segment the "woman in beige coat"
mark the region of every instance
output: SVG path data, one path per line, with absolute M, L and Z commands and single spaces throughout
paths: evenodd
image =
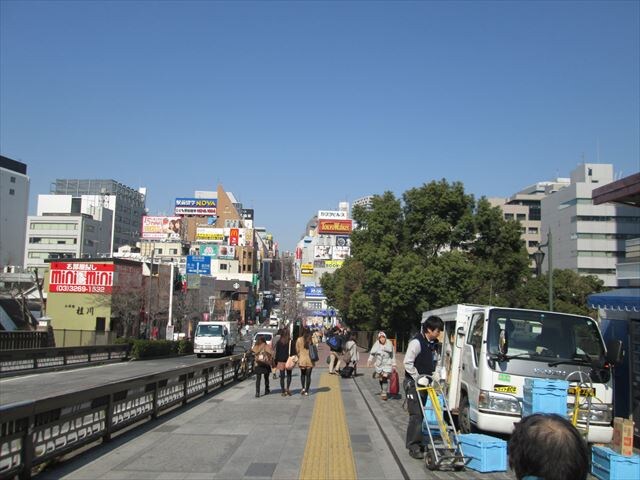
M 311 375 L 315 362 L 311 360 L 309 348 L 312 343 L 312 336 L 308 328 L 304 328 L 301 335 L 296 342 L 296 351 L 299 359 L 297 364 L 300 368 L 302 386 L 301 395 L 308 396 L 310 388 Z

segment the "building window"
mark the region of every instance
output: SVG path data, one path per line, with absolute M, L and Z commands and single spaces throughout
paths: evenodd
M 14 183 L 15 185 L 16 181 L 16 177 L 12 176 L 10 178 L 10 183 Z
M 227 270 L 227 265 L 225 264 L 220 264 L 220 270 Z
M 13 189 L 9 189 L 9 194 L 11 195 L 15 195 L 15 190 Z
M 514 214 L 510 213 L 505 213 L 504 216 L 505 220 L 513 220 L 514 218 Z
M 178 254 L 178 250 L 176 249 L 170 249 L 170 254 L 176 255 Z
M 96 320 L 95 327 L 95 331 L 103 332 L 105 331 L 106 321 L 105 317 L 97 317 Z
M 516 218 L 518 219 L 516 220 L 526 220 L 526 214 L 522 214 L 518 213 Z
M 537 234 L 539 233 L 539 229 L 536 227 L 529 227 L 528 229 L 528 233 L 531 234 Z
M 539 243 L 538 241 L 535 241 L 531 240 L 533 241 L 528 241 L 528 247 L 533 248 L 537 247 Z

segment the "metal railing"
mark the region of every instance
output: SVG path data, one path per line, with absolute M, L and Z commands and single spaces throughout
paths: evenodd
M 156 418 L 164 411 L 176 405 L 186 405 L 189 400 L 200 394 L 205 395 L 231 382 L 241 380 L 253 372 L 253 363 L 250 355 L 236 355 L 191 366 L 178 368 L 165 372 L 142 376 L 81 391 L 74 391 L 55 397 L 0 406 L 0 480 L 9 479 L 17 475 L 23 480 L 31 478 L 32 468 L 99 440 L 109 441 L 115 432 L 149 417 Z
M 50 347 L 50 338 L 48 332 L 44 331 L 0 331 L 0 351 L 10 350 L 42 348 Z
M 131 346 L 126 344 L 99 346 L 52 348 L 42 348 L 11 350 L 0 351 L 0 377 L 25 373 L 31 373 L 35 370 L 52 369 L 73 366 L 81 366 L 93 363 L 123 360 L 128 359 Z

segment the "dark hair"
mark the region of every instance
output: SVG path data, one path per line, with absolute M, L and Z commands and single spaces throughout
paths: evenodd
M 422 331 L 424 334 L 428 330 L 436 330 L 444 331 L 444 322 L 440 317 L 432 315 L 427 318 L 422 324 Z
M 518 479 L 528 476 L 536 476 L 548 480 L 586 480 L 589 469 L 589 450 L 587 444 L 579 432 L 567 419 L 555 414 L 534 414 L 524 418 L 521 422 L 517 423 L 508 444 L 509 460 L 509 465 L 515 472 Z
M 279 343 L 284 344 L 288 343 L 290 339 L 290 336 L 289 329 L 285 328 L 282 328 L 280 334 Z
M 304 327 L 301 336 L 303 337 L 304 341 L 304 348 L 308 349 L 311 342 L 312 343 L 310 330 L 306 327 Z
M 263 335 L 259 335 L 256 337 L 255 346 L 257 346 L 266 343 L 265 339 Z

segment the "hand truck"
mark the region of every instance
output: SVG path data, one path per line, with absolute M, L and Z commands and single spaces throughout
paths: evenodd
M 590 425 L 592 405 L 595 397 L 595 389 L 592 381 L 589 375 L 579 370 L 569 373 L 564 380 L 571 382 L 577 380 L 571 380 L 571 377 L 578 377 L 576 385 L 569 387 L 569 394 L 574 396 L 573 408 L 570 414 L 570 420 L 573 425 L 580 433 L 587 442 L 588 439 Z M 581 412 L 587 419 L 580 423 L 580 416 Z
M 452 417 L 447 405 L 445 387 L 442 383 L 434 382 L 432 377 L 427 375 L 420 375 L 415 387 L 423 414 L 422 434 L 426 437 L 422 439 L 425 446 L 425 465 L 428 470 L 449 470 L 462 471 L 471 459 L 464 457 Z M 446 410 L 447 418 L 445 418 L 444 410 Z M 426 396 L 423 402 L 423 392 Z

